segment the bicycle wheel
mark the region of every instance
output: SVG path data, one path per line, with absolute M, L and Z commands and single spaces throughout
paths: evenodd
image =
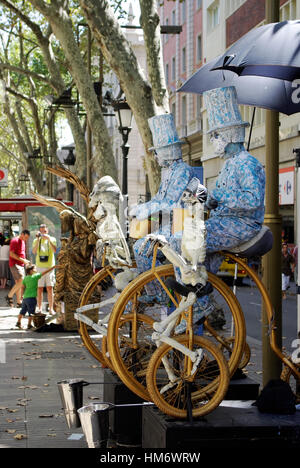
M 109 355 L 114 369 L 118 376 L 132 391 L 145 400 L 149 400 L 149 395 L 146 384 L 146 379 L 137 379 L 129 370 L 122 356 L 123 351 L 119 348 L 119 329 L 121 325 L 122 317 L 128 313 L 141 314 L 151 317 L 155 321 L 160 321 L 163 316 L 168 313 L 168 305 L 172 304 L 175 308 L 180 301 L 180 296 L 177 298 L 172 297 L 165 283 L 167 277 L 174 276 L 173 266 L 169 264 L 161 266 L 140 275 L 126 287 L 121 295 L 115 304 L 110 317 L 107 336 Z M 243 314 L 239 304 L 236 298 L 228 286 L 227 286 L 215 275 L 209 274 L 208 281 L 210 281 L 216 292 L 222 299 L 227 308 L 229 318 L 233 323 L 235 341 L 232 350 L 228 363 L 230 371 L 230 375 L 233 375 L 240 361 L 245 342 L 245 324 Z M 145 287 L 150 282 L 155 280 L 159 281 L 165 293 L 166 301 L 162 304 L 145 304 L 140 302 L 139 299 L 145 292 Z M 215 341 L 220 344 L 224 342 L 224 336 L 228 334 L 226 330 L 224 332 L 217 331 L 210 327 L 209 331 Z M 144 356 L 145 361 L 150 360 L 153 350 L 149 350 L 148 356 Z
M 181 351 L 165 343 L 158 347 L 149 362 L 147 373 L 147 389 L 152 400 L 161 411 L 170 416 L 177 418 L 187 418 L 189 405 L 193 417 L 199 417 L 207 414 L 214 410 L 223 400 L 228 388 L 230 378 L 228 366 L 223 354 L 211 341 L 203 337 L 195 336 L 192 351 L 200 348 L 202 355 L 196 371 L 192 377 L 187 375 L 187 362 L 189 358 Z M 180 344 L 189 347 L 189 338 L 186 336 L 181 336 L 174 339 Z M 172 376 L 170 380 L 168 367 L 171 369 Z
M 146 380 L 146 373 L 148 362 L 148 356 L 156 350 L 156 347 L 151 338 L 153 330 L 153 324 L 154 320 L 150 317 L 142 314 L 127 314 L 121 317 L 118 333 L 118 346 L 123 362 L 127 369 L 138 381 L 142 382 Z M 102 340 L 102 353 L 113 371 L 113 366 L 110 359 L 107 343 L 107 337 L 104 336 Z
M 79 332 L 82 340 L 87 349 L 95 359 L 97 359 L 104 367 L 111 366 L 111 364 L 103 355 L 101 351 L 101 335 L 91 336 L 89 333 L 88 327 L 85 323 L 80 321 L 79 324 Z M 89 304 L 92 296 L 97 286 L 104 283 L 109 281 L 114 275 L 115 270 L 111 266 L 106 266 L 94 275 L 86 285 L 80 297 L 79 307 Z M 90 304 L 92 308 L 93 305 L 94 304 Z
M 233 346 L 235 341 L 235 337 L 224 338 L 224 343 L 223 343 L 219 345 L 219 349 L 222 351 L 225 356 L 226 360 L 229 360 L 230 354 L 231 356 Z M 250 360 L 251 355 L 251 351 L 250 347 L 246 341 L 245 345 L 241 360 L 238 366 L 239 369 L 242 369 L 246 367 Z

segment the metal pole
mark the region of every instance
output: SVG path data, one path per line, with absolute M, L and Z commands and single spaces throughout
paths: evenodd
M 123 158 L 122 177 L 122 193 L 124 197 L 124 208 L 125 230 L 125 237 L 128 238 L 129 236 L 129 231 L 128 212 L 127 214 L 128 206 L 128 154 L 130 146 L 128 144 L 128 139 L 131 128 L 124 129 L 120 128 L 118 129 L 122 135 L 123 143 L 121 147 L 122 151 Z
M 249 151 L 251 140 L 252 133 L 254 122 L 255 115 L 256 109 L 256 107 L 254 107 L 252 115 L 251 123 L 250 128 L 248 142 L 247 147 L 247 151 Z
M 262 261 L 263 267 L 263 281 L 268 291 L 274 310 L 274 315 L 275 339 L 278 347 L 281 349 L 282 345 L 282 303 L 281 280 L 281 234 L 282 226 L 281 217 L 279 214 L 279 113 L 274 111 L 266 111 L 265 136 L 266 161 L 265 166 L 266 174 L 265 223 L 272 231 L 274 239 L 273 248 L 268 254 L 264 256 Z M 262 356 L 263 386 L 271 379 L 279 379 L 281 372 L 282 362 L 271 349 L 268 331 L 270 325 L 268 321 L 265 309 L 262 306 Z M 279 22 L 279 0 L 266 0 L 265 4 L 266 12 L 266 23 Z
M 121 148 L 122 148 L 123 159 L 122 178 L 122 192 L 124 196 L 128 196 L 128 159 L 129 145 L 128 145 L 124 142 Z
M 296 208 L 295 212 L 296 230 L 296 245 L 299 250 L 300 242 L 300 217 L 299 213 L 300 195 L 300 148 L 298 148 L 293 150 L 294 153 L 296 153 Z M 297 337 L 300 338 L 300 277 L 299 273 L 300 259 L 298 254 L 297 263 L 297 291 L 296 289 L 297 295 Z

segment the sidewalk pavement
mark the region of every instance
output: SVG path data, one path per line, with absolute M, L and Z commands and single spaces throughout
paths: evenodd
M 87 350 L 83 344 L 78 332 L 54 332 L 38 333 L 32 330 L 27 331 L 27 318 L 23 318 L 22 325 L 25 330 L 19 330 L 15 326 L 19 309 L 7 307 L 5 299 L 8 289 L 0 289 L 0 448 L 86 448 L 87 444 L 81 428 L 69 430 L 66 423 L 58 390 L 57 382 L 64 379 L 81 378 L 88 382 L 100 382 L 104 380 L 104 373 L 100 364 Z M 261 343 L 257 340 L 250 338 L 246 339 L 251 349 L 251 358 L 247 367 L 244 371 L 250 379 L 261 384 L 262 380 L 261 362 Z M 94 384 L 83 388 L 83 406 L 96 400 L 103 401 L 103 386 Z
M 78 332 L 38 333 L 34 331 L 18 330 L 15 326 L 19 309 L 7 307 L 5 300 L 8 289 L 0 289 L 0 295 L 0 448 L 86 448 L 87 444 L 81 428 L 70 430 L 66 423 L 58 390 L 57 382 L 64 379 L 75 378 L 82 378 L 88 382 L 100 382 L 104 380 L 101 364 L 85 349 Z M 102 389 L 100 385 L 92 385 L 83 388 L 83 406 L 90 403 L 94 400 L 102 401 Z M 22 322 L 22 327 L 27 328 L 27 317 Z

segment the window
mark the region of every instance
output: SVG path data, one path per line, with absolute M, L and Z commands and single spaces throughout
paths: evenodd
M 165 36 L 165 42 L 167 42 L 169 38 L 169 35 L 167 34 L 163 35 Z M 167 18 L 165 22 L 166 26 L 170 25 L 169 24 L 169 19 Z
M 202 106 L 202 102 L 201 95 L 197 95 L 196 98 L 196 116 L 197 120 L 201 120 L 202 118 L 201 110 Z
M 172 12 L 172 25 L 176 25 L 176 12 L 174 9 Z
M 251 123 L 252 120 L 254 107 L 250 106 L 246 106 L 242 105 L 240 108 L 242 119 L 247 122 Z M 257 107 L 255 110 L 254 120 L 253 125 L 257 126 L 261 125 L 265 123 L 265 110 L 261 108 Z
M 201 62 L 202 60 L 202 36 L 200 35 L 198 35 L 196 41 L 197 41 L 196 46 L 196 51 L 197 63 Z
M 296 0 L 291 0 L 287 2 L 280 8 L 280 21 L 293 20 L 297 19 L 296 14 Z
M 226 17 L 227 17 L 233 14 L 246 0 L 226 0 L 226 4 L 225 2 L 226 8 Z
M 197 10 L 201 8 L 202 6 L 202 0 L 197 0 L 197 2 L 196 6 Z
M 176 60 L 174 56 L 172 59 L 172 80 L 173 82 L 176 78 Z
M 182 72 L 185 73 L 186 71 L 186 50 L 185 46 L 182 50 Z
M 182 110 L 181 108 L 182 114 L 182 126 L 186 126 L 187 124 L 187 101 L 186 96 L 183 96 L 182 99 Z
M 196 98 L 196 111 L 197 131 L 199 130 L 203 130 L 202 117 L 201 108 L 202 110 L 202 97 L 201 95 L 197 95 Z
M 166 64 L 165 71 L 165 77 L 166 83 L 168 86 L 169 82 L 169 64 Z
M 220 9 L 219 2 L 216 2 L 212 4 L 212 6 L 207 10 L 208 30 L 209 32 L 219 25 L 220 19 Z
M 176 104 L 174 101 L 171 105 L 171 112 L 174 118 L 174 122 L 176 123 Z
M 184 0 L 183 1 L 181 5 L 181 16 L 182 24 L 185 23 L 186 19 L 186 1 Z

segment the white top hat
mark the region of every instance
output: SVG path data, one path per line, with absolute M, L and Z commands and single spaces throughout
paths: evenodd
M 148 149 L 151 151 L 155 150 L 173 145 L 179 145 L 184 143 L 178 138 L 173 116 L 172 114 L 160 114 L 162 115 L 157 115 L 148 119 L 149 126 L 152 134 L 153 142 L 154 146 Z
M 236 126 L 249 126 L 249 123 L 242 120 L 238 106 L 236 90 L 234 86 L 230 86 L 226 87 L 218 88 L 203 92 L 203 96 L 207 111 L 209 126 L 208 134 L 217 130 L 225 129 Z

